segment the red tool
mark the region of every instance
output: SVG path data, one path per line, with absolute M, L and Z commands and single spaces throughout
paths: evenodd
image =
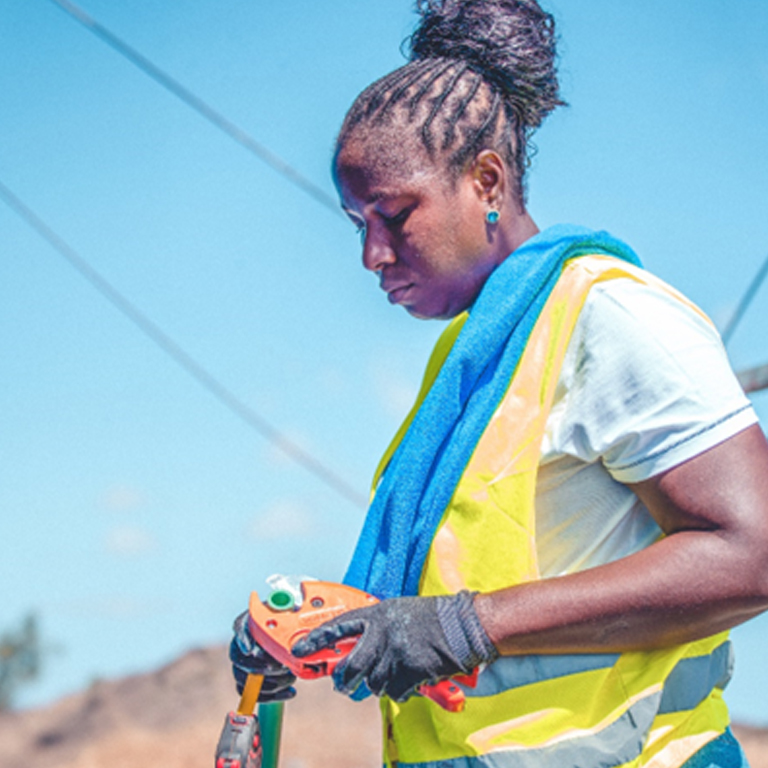
M 253 713 L 263 682 L 263 675 L 249 675 L 237 711 L 230 711 L 227 715 L 223 729 L 217 746 L 215 758 L 215 768 L 262 768 L 263 749 L 258 718 Z
M 300 678 L 313 679 L 332 674 L 335 668 L 355 646 L 358 637 L 342 639 L 332 647 L 302 658 L 293 655 L 290 650 L 298 640 L 323 623 L 347 611 L 377 603 L 378 599 L 362 591 L 340 584 L 310 580 L 301 581 L 302 600 L 299 606 L 292 591 L 278 589 L 272 592 L 266 601 L 262 602 L 256 592 L 252 593 L 249 606 L 249 631 L 258 644 Z M 461 712 L 465 703 L 464 693 L 456 682 L 475 688 L 478 669 L 471 674 L 441 681 L 433 685 L 424 685 L 419 688 L 419 693 L 429 698 L 448 711 Z
M 262 764 L 262 748 L 258 718 L 254 715 L 245 715 L 234 712 L 229 712 L 216 749 L 215 768 L 260 768 Z

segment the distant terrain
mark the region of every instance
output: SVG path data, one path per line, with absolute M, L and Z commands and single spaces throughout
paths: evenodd
M 39 709 L 0 714 L 0 768 L 213 768 L 213 755 L 226 712 L 237 704 L 224 647 L 194 650 L 156 672 L 95 684 L 85 691 Z M 280 768 L 378 768 L 380 764 L 380 733 L 377 704 L 372 700 L 357 704 L 333 693 L 327 680 L 300 683 L 299 696 L 287 704 Z M 768 768 L 768 729 L 735 725 L 734 729 L 743 744 L 752 768 Z
M 0 714 L 0 768 L 214 768 L 213 755 L 226 712 L 236 706 L 238 699 L 230 674 L 225 648 L 215 647 L 190 652 L 156 672 L 95 684 L 85 691 L 63 699 L 45 708 Z M 381 765 L 378 711 L 375 700 L 357 704 L 332 692 L 328 679 L 301 683 L 298 697 L 286 705 L 281 768 L 319 768 L 326 765 L 341 768 L 377 768 Z

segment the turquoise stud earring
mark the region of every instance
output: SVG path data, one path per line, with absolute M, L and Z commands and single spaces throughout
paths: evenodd
M 497 224 L 499 220 L 500 216 L 499 211 L 495 210 L 489 210 L 486 214 L 485 218 L 487 223 L 493 225 Z

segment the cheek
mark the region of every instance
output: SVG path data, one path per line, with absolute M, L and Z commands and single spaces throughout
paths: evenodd
M 474 261 L 478 255 L 488 248 L 487 231 L 485 220 L 485 210 L 479 203 L 475 197 L 466 193 L 455 198 L 453 209 L 447 223 L 449 227 L 457 256 L 464 261 Z
M 484 269 L 489 247 L 484 221 L 478 221 L 471 219 L 456 223 L 451 241 L 451 260 L 453 271 L 461 272 L 469 278 Z

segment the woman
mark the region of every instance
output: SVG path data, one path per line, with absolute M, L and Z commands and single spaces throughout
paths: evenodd
M 730 732 L 722 692 L 732 669 L 727 630 L 768 607 L 768 446 L 709 321 L 683 297 L 641 269 L 633 251 L 609 235 L 563 225 L 540 232 L 525 208 L 526 141 L 559 103 L 553 19 L 532 0 L 423 0 L 421 22 L 411 40 L 411 62 L 366 88 L 348 112 L 337 141 L 333 171 L 343 208 L 361 232 L 364 266 L 376 274 L 389 300 L 419 318 L 451 319 L 430 360 L 419 400 L 376 472 L 375 496 L 346 581 L 385 599 L 380 604 L 336 618 L 294 646 L 295 655 L 307 655 L 350 635 L 363 635 L 334 678 L 338 691 L 382 696 L 388 763 L 458 766 L 726 766 L 746 764 Z M 255 647 L 240 620 L 232 654 L 237 673 L 272 671 L 267 697 L 289 697 L 290 676 Z M 419 685 L 479 668 L 481 673 L 462 714 L 447 713 L 416 692 Z

